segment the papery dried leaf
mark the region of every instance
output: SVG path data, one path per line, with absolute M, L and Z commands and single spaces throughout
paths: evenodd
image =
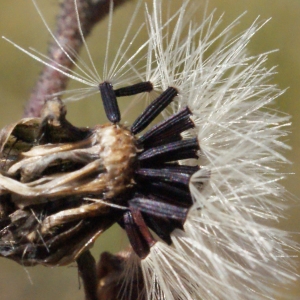
M 93 129 L 83 129 L 75 127 L 65 120 L 65 109 L 59 98 L 47 102 L 47 107 L 43 110 L 49 112 L 39 119 L 24 119 L 1 130 L 2 162 L 0 172 L 0 254 L 26 265 L 38 264 L 57 265 L 66 264 L 76 259 L 85 249 L 89 248 L 96 238 L 100 234 L 120 218 L 121 213 L 103 203 L 84 199 L 89 196 L 100 199 L 105 199 L 108 203 L 132 185 L 133 163 L 136 151 L 134 139 L 127 129 L 116 125 L 108 125 L 98 126 Z
M 40 124 L 40 119 L 36 118 L 25 118 L 15 123 L 5 126 L 0 132 L 0 156 L 1 172 L 5 171 L 14 161 L 18 155 L 22 152 L 28 151 L 33 145 L 35 141 Z

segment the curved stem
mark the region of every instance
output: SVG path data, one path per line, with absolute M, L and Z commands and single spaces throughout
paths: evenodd
M 77 260 L 76 259 L 77 262 L 79 274 L 83 282 L 84 289 L 85 295 L 85 300 L 97 300 L 97 280 L 96 263 L 94 258 L 90 252 L 89 250 L 81 254 Z

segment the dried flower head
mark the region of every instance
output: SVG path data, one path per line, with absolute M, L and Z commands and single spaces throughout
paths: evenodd
M 164 20 L 162 0 L 153 0 L 153 8 L 145 7 L 148 40 L 129 58 L 125 58 L 129 46 L 124 46 L 132 23 L 127 30 L 118 54 L 108 72 L 107 57 L 104 62 L 104 76 L 97 76 L 96 68 L 82 70 L 89 79 L 57 65 L 51 67 L 63 74 L 89 86 L 87 94 L 82 92 L 71 99 L 80 99 L 96 91 L 100 93 L 109 124 L 98 125 L 91 129 L 75 127 L 67 121 L 65 106 L 58 97 L 48 101 L 40 118 L 24 119 L 3 129 L 0 136 L 1 150 L 0 198 L 1 202 L 0 254 L 24 264 L 64 265 L 76 259 L 106 229 L 116 222 L 125 230 L 134 253 L 103 257 L 112 262 L 107 269 L 101 263 L 98 269 L 100 283 L 98 295 L 111 294 L 111 299 L 198 299 L 269 299 L 277 296 L 273 287 L 296 279 L 288 253 L 294 246 L 289 239 L 289 233 L 273 228 L 273 222 L 280 220 L 284 204 L 284 191 L 279 182 L 283 177 L 276 165 L 288 162 L 280 152 L 288 148 L 281 140 L 289 123 L 289 117 L 270 108 L 270 104 L 283 92 L 269 81 L 275 71 L 264 66 L 269 53 L 252 56 L 247 55 L 246 48 L 251 38 L 264 24 L 257 20 L 241 34 L 231 37 L 229 32 L 237 23 L 239 18 L 220 31 L 221 17 L 215 21 L 213 14 L 206 16 L 200 24 L 191 21 L 192 1 L 183 0 L 181 8 Z M 118 106 L 118 98 L 130 95 L 147 98 L 149 105 L 129 128 L 121 124 L 122 119 Z M 166 119 L 153 127 L 148 127 L 160 113 Z M 71 59 L 70 50 L 60 46 L 63 52 Z M 142 69 L 137 67 L 139 62 L 145 62 Z M 22 49 L 26 53 L 41 61 L 38 57 Z

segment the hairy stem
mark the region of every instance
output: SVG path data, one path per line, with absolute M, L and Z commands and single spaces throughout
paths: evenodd
M 89 250 L 81 254 L 79 258 L 76 260 L 77 262 L 79 274 L 83 282 L 84 289 L 85 295 L 85 300 L 97 300 L 97 282 L 96 263 L 94 258 L 92 255 Z

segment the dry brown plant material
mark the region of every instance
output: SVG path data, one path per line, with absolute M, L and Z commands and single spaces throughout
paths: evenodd
M 114 209 L 103 202 L 112 199 L 121 206 L 122 202 L 117 200 L 118 196 L 132 186 L 133 165 L 136 152 L 134 139 L 128 130 L 119 125 L 108 124 L 96 127 L 92 129 L 78 128 L 70 124 L 65 118 L 65 109 L 59 98 L 47 102 L 42 118 L 36 118 L 24 119 L 3 129 L 0 134 L 1 158 L 0 191 L 1 199 L 1 233 L 0 254 L 15 260 L 23 265 L 41 264 L 48 265 L 62 265 L 67 264 L 77 259 L 80 254 L 92 245 L 97 236 L 115 222 L 120 216 L 119 212 L 114 213 Z M 90 200 L 92 198 L 102 199 L 103 201 Z

